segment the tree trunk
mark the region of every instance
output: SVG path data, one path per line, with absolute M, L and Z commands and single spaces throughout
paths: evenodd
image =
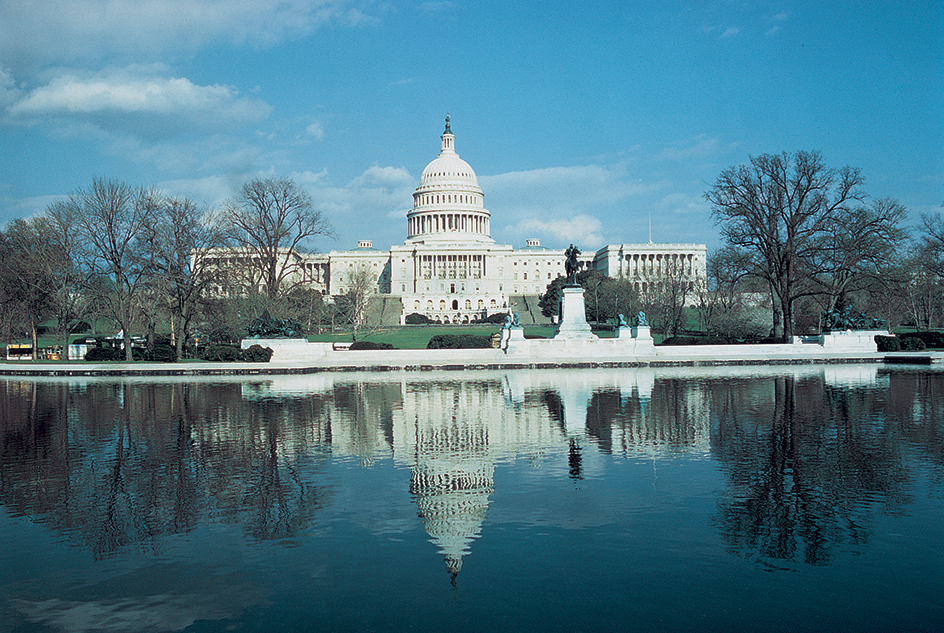
M 780 340 L 786 344 L 794 334 L 794 329 L 792 305 L 792 300 L 786 298 L 783 302 L 782 314 L 783 322 L 783 334 Z
M 31 319 L 30 322 L 31 330 L 32 352 L 32 360 L 35 362 L 38 358 L 38 326 L 35 319 Z
M 127 327 L 123 331 L 123 339 L 125 350 L 125 360 L 129 362 L 133 361 L 132 338 L 130 331 Z
M 772 326 L 771 337 L 778 340 L 782 340 L 784 334 L 783 327 L 783 314 L 781 298 L 773 283 L 770 282 L 771 301 L 772 309 Z

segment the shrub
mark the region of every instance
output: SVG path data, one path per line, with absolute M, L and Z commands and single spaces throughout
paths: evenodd
M 214 362 L 233 362 L 242 360 L 242 349 L 233 346 L 221 345 L 214 345 L 205 349 L 203 355 L 203 360 Z
M 663 341 L 661 345 L 719 345 L 728 344 L 728 340 L 723 337 L 717 336 L 675 336 Z
M 476 335 L 462 335 L 440 334 L 432 337 L 427 345 L 427 349 L 469 349 L 492 348 L 490 336 Z
M 412 325 L 418 325 L 434 323 L 433 319 L 423 314 L 417 313 L 413 313 L 405 316 L 405 324 Z
M 101 361 L 114 361 L 121 360 L 125 357 L 121 349 L 110 347 L 95 347 L 89 349 L 85 356 L 85 361 L 92 361 L 96 362 Z
M 922 340 L 927 348 L 934 348 L 939 349 L 944 348 L 944 333 L 935 331 L 929 331 L 925 332 L 915 332 L 907 336 L 912 337 Z
M 480 320 L 479 322 L 484 323 L 495 324 L 499 324 L 503 325 L 508 315 L 505 313 L 495 313 L 485 318 Z
M 902 337 L 900 344 L 902 351 L 920 351 L 926 349 L 926 345 L 922 339 L 914 336 Z
M 350 344 L 349 350 L 353 351 L 360 350 L 394 349 L 392 344 L 383 342 L 365 341 L 356 341 Z
M 177 362 L 176 350 L 168 343 L 156 343 L 151 350 L 134 350 L 135 360 L 142 360 L 152 362 Z
M 893 336 L 876 335 L 874 339 L 877 345 L 877 350 L 880 352 L 895 352 L 901 350 L 901 343 L 897 337 Z
M 253 344 L 248 348 L 241 351 L 241 360 L 247 362 L 269 362 L 274 352 L 271 348 L 262 346 L 258 344 Z

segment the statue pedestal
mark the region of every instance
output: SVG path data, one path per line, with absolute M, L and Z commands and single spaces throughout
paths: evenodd
M 584 294 L 584 289 L 579 287 L 564 287 L 561 306 L 560 322 L 553 340 L 590 340 L 597 339 L 586 320 Z
M 511 325 L 504 327 L 501 331 L 501 340 L 499 346 L 502 350 L 508 351 L 509 345 L 518 342 L 523 342 L 527 339 L 524 338 L 523 327 L 520 325 Z

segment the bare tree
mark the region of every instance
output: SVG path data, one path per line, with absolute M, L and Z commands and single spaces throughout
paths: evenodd
M 921 236 L 920 245 L 923 251 L 928 271 L 944 280 L 944 216 L 937 214 L 922 214 L 921 218 L 924 231 Z
M 366 264 L 350 270 L 345 286 L 347 290 L 335 300 L 339 312 L 346 318 L 353 328 L 353 340 L 356 341 L 358 329 L 361 329 L 368 325 L 367 320 L 369 304 L 375 294 L 377 278 L 375 274 Z
M 751 157 L 749 165 L 741 165 L 723 170 L 712 189 L 704 194 L 707 201 L 713 205 L 712 213 L 727 244 L 744 249 L 751 254 L 756 270 L 768 282 L 774 302 L 774 336 L 783 340 L 794 334 L 793 303 L 799 298 L 815 291 L 804 286 L 805 266 L 821 247 L 824 232 L 828 231 L 837 214 L 847 211 L 854 202 L 861 201 L 864 195 L 859 188 L 863 182 L 859 169 L 847 166 L 837 170 L 824 166 L 820 153 L 800 151 L 795 154 L 763 155 Z
M 73 320 L 85 316 L 89 305 L 88 283 L 91 271 L 82 265 L 81 251 L 82 245 L 76 208 L 64 201 L 57 201 L 47 207 L 42 217 L 44 222 L 49 228 L 49 239 L 56 256 L 44 260 L 49 270 L 55 298 L 55 315 L 58 325 L 59 344 L 63 347 L 63 358 L 69 360 L 70 327 Z
M 828 219 L 821 249 L 812 257 L 817 280 L 824 290 L 828 309 L 845 309 L 846 293 L 860 288 L 867 280 L 880 278 L 889 275 L 898 257 L 898 248 L 907 239 L 907 232 L 901 226 L 907 216 L 907 210 L 894 199 L 873 200 L 869 205 L 856 207 L 834 215 Z
M 649 283 L 642 295 L 642 300 L 646 313 L 657 329 L 661 329 L 664 338 L 670 338 L 676 335 L 683 329 L 685 320 L 685 309 L 688 304 L 689 297 L 694 291 L 696 283 L 685 271 L 684 263 L 671 259 L 664 259 L 662 263 L 662 270 L 659 280 Z
M 234 245 L 242 249 L 248 260 L 245 267 L 247 285 L 257 288 L 261 286 L 271 300 L 291 288 L 284 287 L 287 281 L 294 278 L 301 282 L 299 252 L 308 239 L 317 236 L 333 236 L 333 229 L 320 212 L 314 209 L 309 195 L 291 179 L 255 179 L 245 184 L 235 199 L 227 203 L 225 210 L 227 236 Z
M 140 292 L 151 270 L 139 255 L 140 242 L 155 218 L 159 196 L 153 191 L 110 180 L 95 179 L 89 188 L 70 195 L 66 202 L 78 219 L 78 227 L 85 245 L 86 265 L 95 276 L 100 292 L 96 298 L 115 321 L 123 333 L 126 360 L 132 360 L 132 331 L 140 312 Z
M 56 252 L 50 246 L 48 226 L 38 219 L 14 219 L 4 233 L 0 233 L 0 284 L 5 300 L 19 305 L 27 318 L 33 351 L 33 360 L 37 358 L 38 328 L 40 323 L 55 313 L 55 297 L 50 272 L 45 260 L 52 257 L 58 258 Z
M 172 340 L 178 358 L 182 357 L 184 346 L 199 305 L 211 288 L 220 282 L 228 273 L 227 268 L 214 265 L 207 254 L 223 244 L 224 236 L 219 214 L 214 214 L 187 198 L 164 198 L 159 205 L 157 216 L 150 227 L 147 239 L 151 253 L 150 264 L 155 272 L 151 282 L 157 281 L 159 285 L 155 290 L 169 313 L 171 325 Z

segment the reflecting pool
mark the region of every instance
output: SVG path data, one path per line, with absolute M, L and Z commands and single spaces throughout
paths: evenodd
M 934 368 L 828 365 L 761 368 L 685 368 L 476 372 L 343 373 L 251 378 L 0 379 L 0 630 L 23 631 L 649 631 L 944 631 L 944 372 Z

